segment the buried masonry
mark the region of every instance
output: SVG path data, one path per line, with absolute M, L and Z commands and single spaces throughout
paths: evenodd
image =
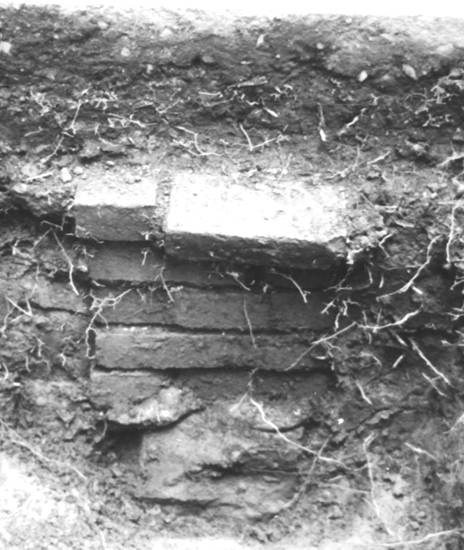
M 54 7 L 1 7 L 0 66 L 5 85 L 1 84 L 0 193 L 0 427 L 1 431 L 0 482 L 6 505 L 0 504 L 0 544 L 10 548 L 146 548 L 155 534 L 225 535 L 289 547 L 368 549 L 414 544 L 420 548 L 460 549 L 464 503 L 462 464 L 464 387 L 462 373 L 463 158 L 462 111 L 464 73 L 462 22 L 329 17 L 245 18 L 150 10 L 138 13 L 92 9 L 67 13 Z M 42 484 L 34 497 L 19 482 L 15 460 Z M 55 504 L 39 507 L 38 492 Z M 21 504 L 29 494 L 27 518 Z

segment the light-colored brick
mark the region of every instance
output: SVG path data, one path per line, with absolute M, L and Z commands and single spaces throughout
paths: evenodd
M 96 363 L 101 368 L 130 370 L 145 369 L 161 370 L 167 369 L 226 368 L 238 369 L 240 368 L 285 371 L 299 358 L 297 369 L 319 368 L 325 365 L 325 361 L 313 358 L 307 350 L 313 339 L 296 336 L 256 336 L 254 346 L 249 335 L 213 334 L 194 334 L 171 332 L 161 329 L 146 327 L 124 327 L 96 330 Z
M 83 180 L 78 183 L 74 204 L 72 211 L 76 222 L 76 236 L 83 238 L 92 238 L 98 240 L 121 241 L 141 241 L 146 240 L 147 236 L 156 230 L 160 223 L 156 214 L 157 185 L 154 179 L 148 178 L 141 181 L 129 183 L 111 173 L 107 174 L 103 173 L 101 179 L 96 180 L 92 179 Z
M 310 269 L 327 269 L 334 265 L 337 256 L 346 256 L 375 242 L 381 223 L 379 215 L 357 196 L 355 191 L 339 184 L 316 185 L 297 182 L 280 183 L 278 187 L 269 185 L 253 186 L 234 183 L 220 176 L 215 177 L 198 174 L 179 174 L 172 183 L 171 198 L 165 227 L 166 237 L 166 252 L 170 255 L 193 259 L 217 259 L 254 264 L 281 265 Z M 356 242 L 361 234 L 364 238 Z

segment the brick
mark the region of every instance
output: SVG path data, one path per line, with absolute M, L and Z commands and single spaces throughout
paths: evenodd
M 303 356 L 313 339 L 296 336 L 255 336 L 255 347 L 249 335 L 212 334 L 192 334 L 166 331 L 162 329 L 147 327 L 118 328 L 96 329 L 96 362 L 99 367 L 110 369 L 136 370 L 145 369 L 161 370 L 170 369 L 221 368 L 240 368 L 284 371 L 298 358 L 302 356 L 297 366 L 298 369 L 320 368 L 325 362 L 312 358 L 310 352 Z
M 98 240 L 121 241 L 145 241 L 147 234 L 155 232 L 160 223 L 156 213 L 157 186 L 155 180 L 148 178 L 138 182 L 129 183 L 120 176 L 116 177 L 112 172 L 103 172 L 98 179 L 81 180 L 78 184 L 72 211 L 76 221 L 76 236 L 83 238 L 92 238 Z
M 167 283 L 186 284 L 197 286 L 231 286 L 235 284 L 231 278 L 222 276 L 211 263 L 198 263 L 184 262 L 173 259 L 166 259 L 160 251 L 148 246 L 134 243 L 106 243 L 92 249 L 87 261 L 89 276 L 95 281 L 114 282 L 125 281 L 139 283 L 160 282 L 160 272 Z
M 104 410 L 108 421 L 123 425 L 160 427 L 170 425 L 186 415 L 201 408 L 201 402 L 188 390 L 177 388 L 171 385 L 167 376 L 154 373 L 138 372 L 109 372 L 92 369 L 90 379 L 90 398 L 96 407 Z
M 144 435 L 139 459 L 144 481 L 137 486 L 137 496 L 160 502 L 202 504 L 214 504 L 215 508 L 225 507 L 224 513 L 257 517 L 276 513 L 281 510 L 293 495 L 302 452 L 289 445 L 283 446 L 274 433 L 259 432 L 246 422 L 231 418 L 229 407 L 216 407 L 187 418 L 169 430 L 163 430 Z M 217 475 L 221 471 L 230 475 Z
M 249 331 L 246 314 L 254 331 L 263 331 L 325 330 L 333 326 L 333 315 L 323 312 L 325 305 L 331 299 L 322 293 L 312 293 L 308 298 L 308 303 L 304 303 L 299 293 L 295 290 L 291 292 L 274 292 L 263 295 L 239 290 L 235 291 L 223 290 L 219 292 L 178 287 L 171 287 L 171 295 L 174 301 L 171 301 L 165 290 L 161 288 L 155 291 L 131 290 L 122 296 L 115 306 L 110 306 L 102 311 L 105 322 L 114 323 L 148 325 L 168 325 L 192 329 L 215 330 L 232 330 Z M 92 293 L 100 300 L 117 295 L 113 291 L 98 289 Z
M 153 282 L 165 265 L 163 255 L 159 252 L 145 245 L 140 245 L 133 243 L 106 243 L 102 245 L 94 247 L 90 250 L 87 259 L 88 272 L 91 279 L 98 281 L 105 281 L 112 282 L 127 281 L 139 283 L 146 282 Z
M 246 285 L 262 287 L 267 284 L 274 288 L 295 289 L 295 285 L 285 275 L 291 275 L 295 282 L 303 288 L 308 290 L 319 289 L 332 285 L 336 280 L 338 273 L 332 269 L 326 270 L 292 271 L 287 274 L 287 270 L 274 272 L 259 266 L 220 266 L 211 262 L 193 262 L 178 260 L 174 258 L 165 258 L 162 252 L 146 244 L 130 243 L 107 242 L 87 249 L 89 253 L 86 257 L 86 264 L 89 275 L 94 281 L 109 282 L 119 282 L 152 283 L 162 270 L 165 281 L 169 283 L 182 284 L 199 287 L 225 287 L 240 288 L 234 277 Z
M 373 210 L 358 204 L 364 204 L 354 192 L 341 185 L 326 184 L 318 186 L 294 182 L 282 183 L 278 187 L 253 187 L 237 184 L 217 177 L 188 174 L 181 174 L 176 177 L 172 186 L 170 203 L 165 226 L 166 240 L 166 250 L 169 255 L 192 259 L 226 260 L 235 262 L 268 265 L 284 265 L 298 268 L 327 269 L 334 265 L 337 256 L 346 256 L 351 250 L 347 244 L 356 235 L 367 233 L 362 242 L 361 249 L 375 241 L 375 228 L 381 224 L 380 216 Z M 358 246 L 353 242 L 350 246 Z

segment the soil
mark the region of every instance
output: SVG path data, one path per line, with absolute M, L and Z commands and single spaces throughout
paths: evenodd
M 417 56 L 423 66 L 410 66 L 401 38 L 397 59 L 381 57 L 375 44 L 367 52 L 366 78 L 344 50 L 336 49 L 334 36 L 348 37 L 363 28 L 364 21 L 331 17 L 323 24 L 305 19 L 222 22 L 166 13 L 159 19 L 104 11 L 62 12 L 52 7 L 0 8 L 0 256 L 0 285 L 7 299 L 0 303 L 0 365 L 4 373 L 0 383 L 0 487 L 0 545 L 10 549 L 163 547 L 162 536 L 230 536 L 247 544 L 287 545 L 312 544 L 319 549 L 404 547 L 392 541 L 415 541 L 415 547 L 454 550 L 463 547 L 462 419 L 464 391 L 462 379 L 462 328 L 464 149 L 464 62 L 451 55 L 433 64 L 427 55 Z M 24 296 L 25 288 L 38 279 L 66 287 L 70 265 L 60 243 L 73 245 L 72 222 L 68 214 L 77 181 L 111 175 L 131 181 L 153 172 L 166 181 L 178 170 L 226 174 L 251 186 L 306 176 L 316 182 L 347 181 L 382 215 L 386 230 L 380 247 L 365 250 L 340 276 L 331 308 L 336 314 L 335 334 L 317 351 L 331 362 L 330 373 L 317 374 L 321 392 L 313 399 L 314 414 L 301 437 L 339 462 L 327 464 L 308 455 L 302 466 L 300 492 L 281 513 L 245 522 L 176 505 L 162 506 L 133 496 L 136 474 L 130 464 L 139 433 L 108 429 L 88 395 L 88 359 L 83 338 L 89 319 L 71 300 L 65 308 L 53 292 L 32 304 Z M 254 379 L 258 395 L 281 400 L 282 375 Z M 238 399 L 249 378 L 230 374 L 223 378 L 224 395 Z M 74 283 L 85 293 L 90 287 L 84 271 L 75 266 Z M 208 387 L 187 376 L 177 382 L 208 395 Z M 306 380 L 288 374 L 283 382 L 305 389 Z M 362 30 L 365 35 L 381 36 L 381 22 Z M 195 25 L 205 27 L 192 42 L 184 39 Z M 166 548 L 182 548 L 183 542 L 172 540 Z

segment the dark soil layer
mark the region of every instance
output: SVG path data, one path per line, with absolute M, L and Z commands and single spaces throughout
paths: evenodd
M 0 425 L 3 454 L 35 461 L 27 467 L 53 489 L 64 488 L 78 515 L 70 523 L 51 522 L 46 530 L 35 516 L 26 532 L 21 522 L 1 517 L 14 540 L 6 538 L 8 548 L 105 548 L 104 532 L 113 548 L 143 548 L 149 533 L 214 534 L 228 532 L 268 543 L 302 536 L 315 545 L 346 540 L 346 548 L 373 548 L 388 541 L 417 540 L 419 548 L 461 549 L 464 509 L 462 431 L 464 388 L 462 373 L 462 330 L 464 147 L 463 123 L 464 67 L 458 50 L 441 55 L 421 52 L 398 31 L 396 53 L 388 56 L 378 45 L 386 31 L 378 21 L 326 19 L 225 22 L 220 33 L 211 18 L 199 32 L 201 17 L 165 15 L 155 20 L 106 12 L 63 14 L 50 8 L 0 9 L 1 40 L 12 45 L 0 54 L 0 331 Z M 308 177 L 316 182 L 347 180 L 382 215 L 387 232 L 379 248 L 366 250 L 354 265 L 348 262 L 328 283 L 325 306 L 334 316 L 334 327 L 320 334 L 310 350 L 323 367 L 308 374 L 298 370 L 298 358 L 291 357 L 285 374 L 222 371 L 167 373 L 171 385 L 194 393 L 215 410 L 250 396 L 257 402 L 304 403 L 305 416 L 296 424 L 282 422 L 278 469 L 297 480 L 296 488 L 280 511 L 245 520 L 220 512 L 213 506 L 194 507 L 137 497 L 138 472 L 135 457 L 143 430 L 109 420 L 88 387 L 95 325 L 90 309 L 96 284 L 87 275 L 83 245 L 74 239 L 68 211 L 79 178 L 97 179 L 103 171 L 125 179 L 153 172 L 167 181 L 177 169 L 245 176 L 250 186 L 263 180 Z M 242 470 L 222 473 L 253 480 L 253 463 Z M 347 47 L 358 40 L 364 49 L 361 57 Z M 191 431 L 201 437 L 201 419 L 192 421 Z M 255 272 L 253 293 L 263 291 Z

